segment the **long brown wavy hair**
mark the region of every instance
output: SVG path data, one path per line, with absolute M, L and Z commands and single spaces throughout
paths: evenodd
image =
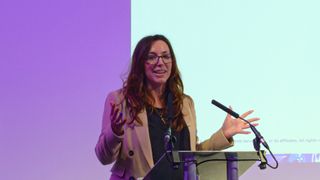
M 132 119 L 131 124 L 135 121 L 142 125 L 142 120 L 136 115 L 149 105 L 153 106 L 154 100 L 147 88 L 147 81 L 145 73 L 145 62 L 154 41 L 160 40 L 164 41 L 168 46 L 171 54 L 172 62 L 172 67 L 170 76 L 166 83 L 165 91 L 161 98 L 163 98 L 165 103 L 167 102 L 167 95 L 170 91 L 172 93 L 173 105 L 173 113 L 172 126 L 176 131 L 180 131 L 185 125 L 183 118 L 182 112 L 182 108 L 184 93 L 184 89 L 183 84 L 179 70 L 177 66 L 176 59 L 173 49 L 170 42 L 165 36 L 161 35 L 155 35 L 151 36 L 147 36 L 141 39 L 136 46 L 132 56 L 132 62 L 129 74 L 126 81 L 124 81 L 123 86 L 124 97 Z M 166 106 L 164 111 L 167 112 Z

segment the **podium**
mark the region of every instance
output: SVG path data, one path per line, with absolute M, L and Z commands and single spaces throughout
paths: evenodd
M 170 161 L 173 167 L 176 166 L 183 166 L 184 180 L 238 180 L 240 175 L 241 175 L 255 163 L 255 162 L 260 161 L 261 165 L 265 165 L 266 161 L 265 156 L 265 151 L 243 151 L 239 152 L 213 151 L 169 151 L 163 155 L 155 165 L 147 174 L 144 178 L 144 180 L 151 180 L 153 176 L 157 170 L 157 165 L 162 161 Z

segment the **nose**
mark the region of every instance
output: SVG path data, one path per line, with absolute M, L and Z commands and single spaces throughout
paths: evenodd
M 165 64 L 163 60 L 163 57 L 162 56 L 158 56 L 157 59 L 157 61 L 155 65 L 164 65 Z

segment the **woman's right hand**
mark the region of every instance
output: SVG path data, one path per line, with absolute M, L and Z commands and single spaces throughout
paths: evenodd
M 122 115 L 121 111 L 119 114 L 119 108 L 117 108 L 115 104 L 110 104 L 111 106 L 111 111 L 110 115 L 111 119 L 111 126 L 112 130 L 116 135 L 120 136 L 124 134 L 124 124 L 126 123 L 126 119 L 122 119 Z

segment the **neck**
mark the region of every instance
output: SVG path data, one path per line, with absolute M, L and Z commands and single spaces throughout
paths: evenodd
M 154 100 L 154 102 L 153 106 L 159 108 L 163 108 L 164 106 L 164 99 L 162 99 L 162 96 L 165 90 L 165 84 L 161 85 L 157 85 L 157 86 L 149 84 L 148 83 L 148 87 L 147 85 L 149 91 L 151 95 Z

